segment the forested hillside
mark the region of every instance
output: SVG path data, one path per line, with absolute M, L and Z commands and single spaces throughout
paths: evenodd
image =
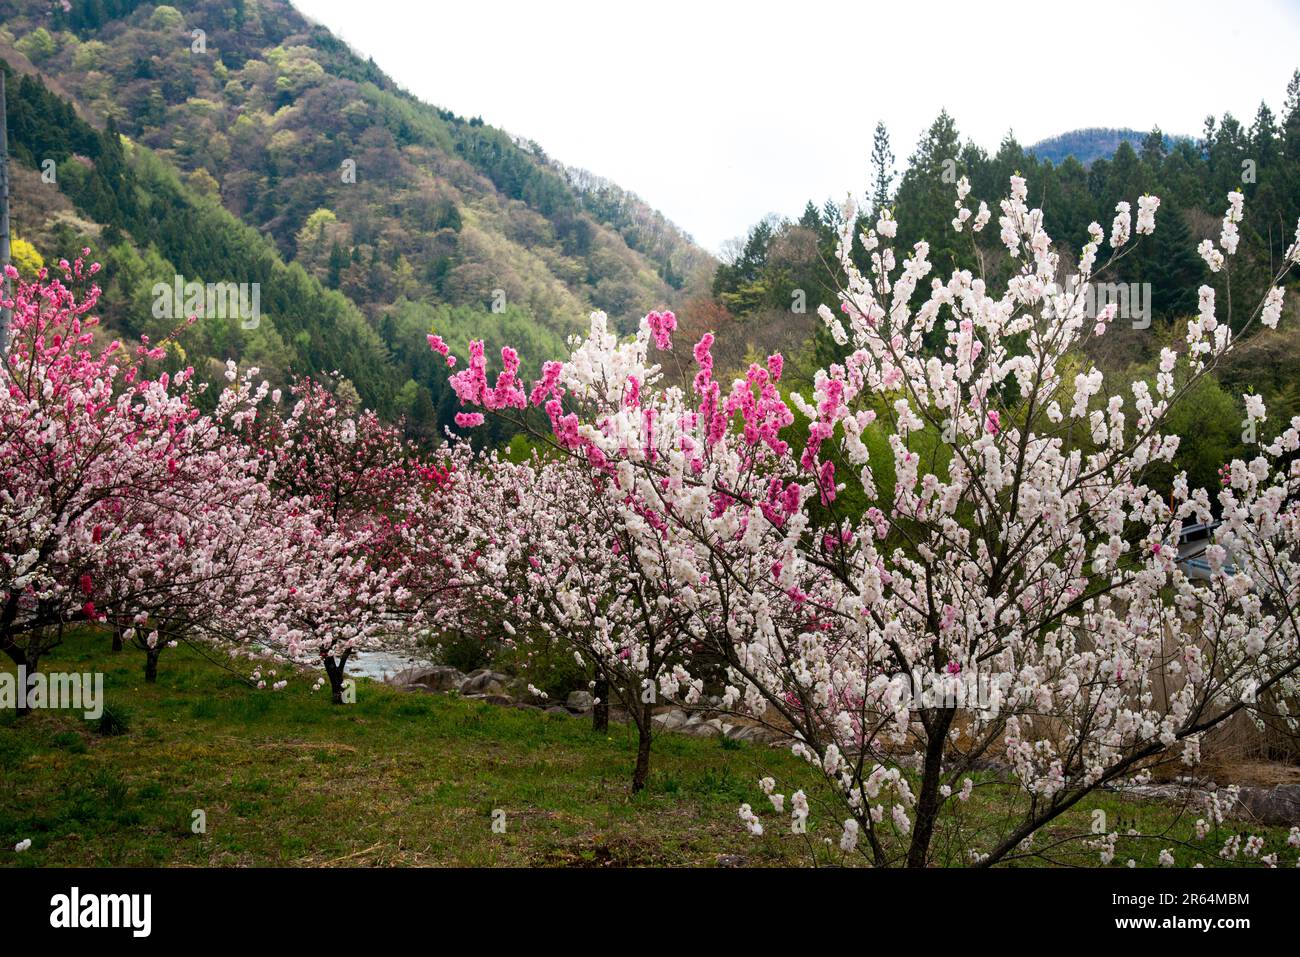
M 0 2 L 0 55 L 9 70 L 11 151 L 17 161 L 13 202 L 15 232 L 46 260 L 71 257 L 86 244 L 105 265 L 104 314 L 116 330 L 162 338 L 177 324 L 151 315 L 155 282 L 260 283 L 262 316 L 256 330 L 208 316 L 170 342 L 175 364 L 236 361 L 258 364 L 274 380 L 338 370 L 367 402 L 389 416 L 405 414 L 416 432 L 432 432 L 452 421 L 445 372 L 424 347 L 424 334 L 434 330 L 461 351 L 472 337 L 531 345 L 526 361 L 554 352 L 592 308 L 605 309 L 623 327 L 650 309 L 673 305 L 687 290 L 707 287 L 713 260 L 672 224 L 631 194 L 586 172 L 567 169 L 532 144 L 487 125 L 417 101 L 323 28 L 310 23 L 283 0 L 210 0 L 162 6 L 125 0 L 78 0 L 64 4 Z
M 663 216 L 618 185 L 558 161 L 480 120 L 421 103 L 283 0 L 206 0 L 162 6 L 128 0 L 85 0 L 56 4 L 1 1 L 0 54 L 10 72 L 10 142 L 15 164 L 13 210 L 19 263 L 72 257 L 85 245 L 105 264 L 103 310 L 112 331 L 167 340 L 169 365 L 219 368 L 227 358 L 258 366 L 275 382 L 336 372 L 383 416 L 405 416 L 413 434 L 433 435 L 452 422 L 455 409 L 444 362 L 425 348 L 425 334 L 437 332 L 461 355 L 472 337 L 519 346 L 527 372 L 557 354 L 593 307 L 608 311 L 622 332 L 649 309 L 672 307 L 689 335 L 716 331 L 718 363 L 730 372 L 773 350 L 790 355 L 789 382 L 837 355 L 815 311 L 835 296 L 834 243 L 841 216 L 839 199 L 809 202 L 797 219 L 766 218 L 717 263 Z M 994 208 L 1013 172 L 1023 173 L 1053 235 L 1077 250 L 1091 221 L 1107 224 L 1120 197 L 1159 194 L 1162 229 L 1122 265 L 1118 280 L 1148 288 L 1149 328 L 1119 328 L 1098 347 L 1110 368 L 1144 367 L 1195 310 L 1198 284 L 1222 285 L 1195 253 L 1196 241 L 1215 234 L 1228 190 L 1240 187 L 1254 213 L 1242 241 L 1237 297 L 1256 297 L 1289 238 L 1288 223 L 1300 204 L 1300 82 L 1296 80 L 1277 116 L 1263 103 L 1251 122 L 1210 118 L 1199 140 L 1121 129 L 1076 130 L 1026 148 L 1009 136 L 993 153 L 961 138 L 954 118 L 941 113 L 903 162 L 896 164 L 887 130 L 878 126 L 869 179 L 864 169 L 865 216 L 890 207 L 908 244 L 927 238 L 937 271 L 981 267 L 998 237 L 952 231 L 954 182 L 962 174 Z M 1253 386 L 1300 413 L 1292 346 L 1280 331 L 1254 339 L 1205 391 L 1214 455 L 1232 448 L 1234 427 L 1221 394 Z M 174 335 L 177 319 L 154 317 L 154 285 L 187 280 L 260 284 L 261 320 L 254 329 L 212 315 Z

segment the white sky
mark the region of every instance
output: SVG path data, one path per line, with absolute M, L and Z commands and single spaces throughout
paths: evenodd
M 1300 0 L 1178 0 L 1174 2 L 986 2 L 781 0 L 663 0 L 635 4 L 578 0 L 293 0 L 307 16 L 327 26 L 418 98 L 537 141 L 551 157 L 595 172 L 638 194 L 714 251 L 769 212 L 797 217 L 806 202 L 866 191 L 872 132 L 877 119 L 884 119 L 900 164 L 942 106 L 954 116 L 962 136 L 992 150 L 1010 128 L 1024 145 L 1058 133 L 1089 126 L 1161 127 L 1168 133 L 1199 134 L 1205 115 L 1231 112 L 1248 122 L 1262 98 L 1280 111 L 1289 77 L 1300 64 Z

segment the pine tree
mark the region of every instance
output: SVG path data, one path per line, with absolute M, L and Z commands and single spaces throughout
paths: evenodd
M 954 269 L 972 267 L 969 235 L 955 234 L 950 225 L 956 193 L 956 180 L 965 172 L 958 162 L 960 154 L 959 134 L 952 118 L 945 110 L 941 112 L 922 137 L 900 181 L 894 200 L 899 229 L 896 244 L 898 248 L 907 249 L 923 238 L 930 243 L 930 260 L 942 275 Z
M 339 243 L 336 239 L 332 245 L 329 253 L 328 266 L 327 285 L 332 289 L 338 289 L 341 281 L 341 273 L 348 263 Z
M 1164 134 L 1158 125 L 1153 127 L 1142 141 L 1139 154 L 1142 161 L 1158 173 L 1166 158 L 1167 154 Z
M 1156 232 L 1139 246 L 1135 261 L 1125 270 L 1134 280 L 1151 283 L 1151 312 L 1154 318 L 1168 320 L 1189 317 L 1196 313 L 1198 302 L 1196 290 L 1208 275 L 1204 263 L 1194 250 L 1195 243 L 1181 210 L 1171 203 L 1165 203 L 1160 207 Z
M 1273 114 L 1265 102 L 1261 101 L 1254 121 L 1249 132 L 1249 149 L 1259 171 L 1270 170 L 1275 164 L 1279 156 L 1277 123 Z
M 873 219 L 879 215 L 880 210 L 888 205 L 891 186 L 895 176 L 894 167 L 895 157 L 891 149 L 887 130 L 883 122 L 878 122 L 875 128 L 871 158 L 872 174 L 871 211 Z

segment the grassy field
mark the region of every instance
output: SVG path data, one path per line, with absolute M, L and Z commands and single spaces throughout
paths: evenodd
M 606 736 L 592 733 L 589 721 L 494 706 L 450 696 L 405 693 L 363 680 L 354 705 L 334 706 L 304 678 L 281 692 L 259 691 L 185 647 L 164 653 L 156 686 L 142 682 L 142 655 L 128 651 L 112 654 L 105 635 L 82 633 L 41 663 L 44 671 L 103 671 L 108 710 L 126 726 L 113 735 L 73 711 L 0 712 L 0 866 L 464 865 L 468 866 L 773 865 L 810 863 L 810 846 L 826 859 L 825 837 L 838 837 L 837 819 L 818 809 L 816 782 L 806 767 L 783 750 L 750 743 L 665 735 L 656 740 L 649 788 L 634 798 L 628 789 L 636 741 L 630 727 L 614 724 Z M 1117 865 L 1133 856 L 1141 866 L 1154 865 L 1161 847 L 1189 836 L 1196 813 L 1106 795 L 1085 803 L 1037 842 L 1044 850 L 1058 838 L 1085 830 L 1092 808 L 1103 807 L 1113 822 L 1164 838 L 1121 842 Z M 803 785 L 814 802 L 809 836 L 794 836 L 772 810 L 755 782 L 771 773 L 786 794 Z M 1057 863 L 1096 864 L 1096 852 L 1070 840 L 1048 854 Z M 995 785 L 977 788 L 962 825 L 974 833 L 991 824 L 980 801 Z M 736 812 L 742 802 L 753 804 L 768 831 L 758 839 L 744 832 Z M 505 833 L 493 832 L 493 811 L 505 811 Z M 193 833 L 194 811 L 206 817 L 206 833 Z M 1276 849 L 1283 832 L 1257 829 Z M 19 855 L 12 847 L 30 837 L 33 846 Z

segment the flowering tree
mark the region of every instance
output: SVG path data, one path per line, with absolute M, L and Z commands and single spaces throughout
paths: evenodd
M 94 277 L 99 266 L 61 262 L 62 279 L 50 279 L 43 269 L 36 282 L 18 283 L 14 298 L 13 338 L 5 360 L 6 379 L 0 397 L 0 646 L 15 663 L 35 673 L 42 655 L 59 642 L 67 622 L 102 620 L 96 599 L 108 591 L 110 575 L 123 568 L 123 555 L 141 553 L 148 547 L 146 527 L 123 516 L 155 511 L 162 497 L 182 498 L 207 476 L 208 465 L 196 465 L 213 447 L 216 429 L 191 403 L 191 371 L 151 378 L 143 373 L 143 362 L 160 354 L 145 341 L 131 357 L 118 341 L 98 348 L 93 335 L 97 286 L 80 299 L 70 287 Z
M 309 379 L 296 384 L 288 413 L 280 412 L 281 394 L 251 385 L 256 369 L 226 391 L 246 397 L 230 418 L 262 460 L 263 480 L 274 495 L 271 519 L 260 524 L 256 589 L 236 597 L 220 620 L 227 639 L 269 650 L 295 662 L 323 664 L 335 703 L 343 702 L 346 663 L 358 650 L 409 646 L 432 629 L 450 627 L 473 576 L 457 543 L 457 530 L 473 508 L 469 446 L 462 443 L 429 457 L 404 438 L 400 430 Z M 233 366 L 226 375 L 235 382 Z
M 145 654 L 144 680 L 154 683 L 161 652 L 179 642 L 219 639 L 231 608 L 256 602 L 263 593 L 261 582 L 279 551 L 270 540 L 270 520 L 277 514 L 269 488 L 257 478 L 255 458 L 240 455 L 243 446 L 229 441 L 207 461 L 210 481 L 170 490 L 143 509 L 131 504 L 116 511 L 117 524 L 133 528 L 134 533 L 118 542 L 105 567 L 101 602 L 102 616 L 124 640 L 131 641 Z
M 966 271 L 932 278 L 926 242 L 896 256 L 889 213 L 856 238 L 850 209 L 840 239 L 841 315 L 819 310 L 848 358 L 816 374 L 812 398 L 788 397 L 809 425 L 801 430 L 777 385 L 783 364 L 776 355 L 725 390 L 714 378 L 708 334 L 696 345 L 693 393 L 662 386 L 647 351 L 671 346 L 672 318 L 651 313 L 634 342 L 618 343 L 599 316 L 566 363 L 549 363 L 529 396 L 517 381 L 512 352 L 495 387 L 487 386 L 481 344 L 454 383 L 463 402 L 511 416 L 528 402 L 546 409 L 553 443 L 605 479 L 605 496 L 633 550 L 656 549 L 667 557 L 658 587 L 690 608 L 710 650 L 728 663 L 724 703 L 793 732 L 797 751 L 824 775 L 848 814 L 840 844 L 879 865 L 926 866 L 940 853 L 987 866 L 1030 853 L 1033 836 L 1096 789 L 1145 781 L 1164 763 L 1196 765 L 1205 734 L 1270 693 L 1294 694 L 1298 684 L 1295 468 L 1298 421 L 1247 461 L 1228 463 L 1222 490 L 1194 489 L 1180 473 L 1167 498 L 1147 482 L 1153 466 L 1174 461 L 1179 437 L 1161 432 L 1170 410 L 1254 320 L 1277 324 L 1284 274 L 1300 257 L 1300 232 L 1267 297 L 1247 316 L 1218 315 L 1213 289 L 1204 286 L 1183 349 L 1163 349 L 1158 375 L 1110 394 L 1084 348 L 1117 319 L 1114 305 L 1090 316 L 1086 303 L 1090 285 L 1155 227 L 1156 197 L 1117 205 L 1106 264 L 1095 269 L 1107 233 L 1094 222 L 1076 265 L 1055 249 L 1020 177 L 1013 177 L 997 223 L 1012 270 L 1002 289 Z M 1212 580 L 1195 586 L 1176 562 L 1183 524 L 1217 517 L 1224 523 L 1208 554 Z M 1243 199 L 1233 192 L 1218 243 L 1201 246 L 1212 270 L 1234 252 Z M 993 218 L 986 203 L 972 214 L 960 182 L 953 227 L 975 238 Z M 995 823 L 974 831 L 962 810 L 979 777 Z M 1263 403 L 1248 397 L 1247 417 L 1263 422 Z M 864 274 L 854 262 L 855 239 L 870 263 Z
M 662 540 L 652 536 L 633 537 L 622 526 L 628 516 L 601 489 L 612 480 L 600 472 L 593 474 L 565 456 L 518 466 L 497 462 L 483 486 L 485 497 L 503 496 L 502 514 L 516 531 L 511 538 L 516 574 L 505 581 L 518 582 L 517 589 L 503 593 L 517 613 L 516 624 L 570 650 L 581 668 L 594 673 L 595 707 L 617 698 L 638 731 L 638 747 L 631 787 L 634 793 L 643 789 L 648 779 L 655 705 L 677 697 L 691 703 L 699 698 L 703 682 L 690 676 L 685 665 L 701 638 L 691 610 L 682 602 Z M 654 521 L 653 516 L 641 515 L 639 520 Z

